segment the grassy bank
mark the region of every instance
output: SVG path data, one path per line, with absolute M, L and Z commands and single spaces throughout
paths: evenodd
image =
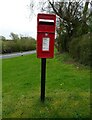
M 45 103 L 41 103 L 40 98 L 40 71 L 41 71 L 40 67 L 41 63 L 40 64 L 40 59 L 37 59 L 35 54 L 31 55 L 24 56 L 8 59 L 3 59 L 3 70 L 2 68 L 3 74 L 3 118 L 86 118 L 90 117 L 90 70 L 85 68 L 81 68 L 69 63 L 64 63 L 63 61 L 65 56 L 63 54 L 61 57 L 57 57 L 57 56 L 53 59 L 47 59 L 47 64 L 46 85 L 46 96 Z

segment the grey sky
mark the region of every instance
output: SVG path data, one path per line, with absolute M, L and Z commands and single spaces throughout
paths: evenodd
M 21 34 L 25 36 L 31 36 L 35 38 L 36 38 L 36 30 L 37 26 L 36 21 L 36 16 L 32 16 L 30 19 L 30 14 L 31 14 L 30 10 L 28 6 L 29 6 L 31 0 L 0 0 L 0 35 L 4 35 L 5 37 L 9 38 L 10 33 L 13 32 L 17 34 Z M 37 14 L 37 11 L 36 12 Z
M 46 0 L 1 0 L 0 1 L 0 35 L 2 35 L 6 37 L 7 38 L 9 38 L 10 33 L 13 32 L 20 35 L 21 34 L 25 36 L 31 36 L 35 38 L 36 38 L 36 34 L 37 30 L 36 32 L 37 24 L 37 16 L 38 10 L 36 10 L 36 5 L 37 5 L 39 1 L 41 2 Z M 32 11 L 30 11 L 29 7 L 28 7 L 32 1 L 35 3 L 35 13 L 36 13 L 34 17 L 34 14 L 31 18 L 29 17 L 32 13 Z M 67 1 L 69 0 L 65 0 Z M 74 0 L 70 0 L 72 1 Z M 83 0 L 85 1 L 87 0 Z

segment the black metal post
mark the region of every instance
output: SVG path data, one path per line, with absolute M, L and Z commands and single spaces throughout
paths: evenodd
M 46 71 L 46 58 L 42 58 L 41 61 L 41 101 L 44 102 L 45 98 L 45 83 Z

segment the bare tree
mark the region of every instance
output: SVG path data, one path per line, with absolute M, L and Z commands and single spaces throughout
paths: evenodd
M 64 0 L 47 0 L 43 2 L 42 6 L 40 6 L 41 10 L 46 11 L 50 13 L 53 13 L 57 15 L 59 20 L 57 20 L 57 32 L 58 36 L 57 43 L 59 47 L 59 51 L 60 53 L 62 48 L 63 51 L 68 51 L 69 49 L 69 43 L 72 39 L 73 36 L 77 37 L 88 32 L 88 26 L 87 21 L 89 17 L 89 15 L 87 11 L 88 11 L 88 7 L 89 3 L 90 0 L 86 0 L 85 4 L 84 1 L 85 0 L 73 0 L 73 2 L 71 2 L 71 0 L 64 2 Z M 61 29 L 62 27 L 62 31 Z M 61 45 L 61 49 L 60 47 Z

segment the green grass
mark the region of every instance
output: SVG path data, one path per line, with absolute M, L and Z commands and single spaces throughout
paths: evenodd
M 2 117 L 2 60 L 0 58 L 0 120 Z
M 82 68 L 75 66 L 72 64 L 64 63 L 63 58 L 64 60 L 64 55 L 58 58 L 57 56 L 53 59 L 47 59 L 47 63 L 46 86 L 46 98 L 44 103 L 43 104 L 40 100 L 40 75 L 41 69 L 40 67 L 41 63 L 40 59 L 37 59 L 35 54 L 31 54 L 33 55 L 29 55 L 8 59 L 3 59 L 3 70 L 2 68 L 3 76 L 3 118 L 86 118 L 90 117 L 90 70 L 86 68 Z

